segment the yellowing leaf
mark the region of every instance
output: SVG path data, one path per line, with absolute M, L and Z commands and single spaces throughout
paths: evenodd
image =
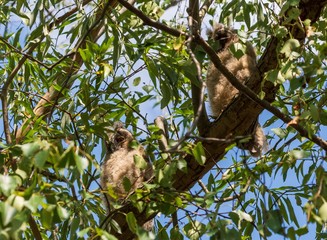
M 319 209 L 319 214 L 321 218 L 324 222 L 327 222 L 327 202 L 324 202 L 320 208 Z

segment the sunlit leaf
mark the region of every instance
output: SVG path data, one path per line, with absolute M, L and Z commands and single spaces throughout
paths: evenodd
M 5 196 L 9 196 L 15 189 L 17 185 L 16 179 L 12 176 L 6 175 L 0 175 L 0 187 L 1 193 L 5 195 Z
M 320 208 L 319 207 L 319 211 L 318 211 L 321 218 L 324 222 L 327 222 L 327 202 L 324 202 Z
M 75 159 L 76 165 L 80 173 L 81 173 L 88 167 L 89 163 L 89 161 L 84 157 L 82 157 L 77 154 L 75 154 L 74 158 L 75 156 Z
M 145 169 L 148 167 L 148 164 L 142 156 L 138 155 L 134 155 L 133 158 L 134 156 L 134 162 L 137 168 L 144 170 Z
M 204 165 L 204 164 L 206 160 L 205 152 L 203 146 L 201 142 L 198 142 L 192 151 L 193 155 L 194 155 L 195 159 L 200 165 Z

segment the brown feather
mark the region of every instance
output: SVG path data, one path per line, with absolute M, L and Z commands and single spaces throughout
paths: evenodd
M 216 48 L 217 54 L 224 65 L 241 83 L 245 84 L 253 74 L 259 74 L 256 64 L 256 57 L 254 49 L 251 44 L 247 43 L 245 53 L 241 58 L 237 59 L 230 50 L 232 44 L 237 43 L 239 39 L 235 31 L 226 27 L 222 24 L 216 22 L 212 31 L 209 31 L 209 38 L 213 40 L 218 47 Z M 239 93 L 239 91 L 235 88 L 232 85 L 222 73 L 216 68 L 211 61 L 208 66 L 206 83 L 207 85 L 208 95 L 211 107 L 213 117 L 217 118 L 228 106 Z M 262 128 L 259 123 L 255 123 L 253 128 L 251 129 L 252 139 L 247 143 L 242 145 L 241 147 L 249 150 L 252 155 L 257 157 L 261 155 L 263 151 L 267 149 L 267 141 Z

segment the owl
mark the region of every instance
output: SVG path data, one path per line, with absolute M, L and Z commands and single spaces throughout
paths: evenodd
M 236 58 L 230 50 L 230 47 L 235 43 L 239 42 L 239 39 L 235 31 L 226 27 L 223 24 L 215 23 L 212 31 L 208 31 L 208 37 L 213 41 L 216 48 L 216 51 L 222 63 L 241 83 L 245 84 L 253 74 L 258 74 L 258 70 L 256 64 L 256 55 L 254 49 L 251 44 L 247 43 L 245 53 L 240 59 Z M 206 80 L 208 95 L 213 117 L 217 118 L 222 113 L 238 94 L 239 92 L 214 65 L 211 61 L 208 67 Z M 249 150 L 251 155 L 257 157 L 261 155 L 267 148 L 267 141 L 263 130 L 258 121 L 255 121 L 248 133 L 252 135 L 252 139 L 245 143 L 240 145 L 241 148 Z
M 102 189 L 105 191 L 110 188 L 114 191 L 115 199 L 107 193 L 104 202 L 109 212 L 111 202 L 123 202 L 128 196 L 131 193 L 137 188 L 141 187 L 143 183 L 151 178 L 153 174 L 152 167 L 145 154 L 144 148 L 140 145 L 136 147 L 132 148 L 131 144 L 134 139 L 133 135 L 119 123 L 116 125 L 114 133 L 110 137 L 107 148 L 107 152 L 104 164 L 102 166 L 100 179 Z M 136 166 L 135 161 L 135 157 L 142 157 L 147 163 L 146 169 L 141 169 Z M 153 221 L 151 220 L 143 225 L 143 228 L 150 231 L 153 226 Z M 126 191 L 124 183 L 129 182 L 130 186 L 130 190 Z

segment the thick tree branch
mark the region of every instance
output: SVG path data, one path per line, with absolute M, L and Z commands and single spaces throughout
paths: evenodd
M 243 93 L 253 101 L 263 108 L 260 110 L 266 109 L 286 123 L 289 123 L 292 119 L 284 114 L 276 108 L 271 105 L 268 101 L 273 101 L 275 92 L 276 92 L 276 87 L 269 83 L 265 87 L 264 91 L 268 93 L 265 99 L 261 100 L 254 91 L 239 82 L 236 77 L 227 70 L 222 64 L 214 50 L 201 38 L 198 32 L 194 30 L 193 34 L 197 35 L 196 40 L 203 48 L 207 53 L 214 64 L 226 77 L 230 81 L 233 86 Z M 277 42 L 277 38 L 272 38 L 265 52 L 259 62 L 259 71 L 263 73 L 277 66 L 277 53 L 276 55 Z M 129 10 L 138 16 L 146 24 L 175 36 L 178 36 L 184 33 L 178 31 L 158 22 L 153 21 L 142 12 L 124 0 L 117 0 Z M 298 131 L 300 135 L 305 137 L 316 143 L 319 146 L 326 150 L 327 150 L 327 142 L 317 136 L 309 134 L 303 127 L 297 124 L 291 126 Z M 193 84 L 192 87 L 192 97 L 194 108 L 196 108 L 195 112 L 197 112 L 198 107 L 201 100 L 201 88 L 199 88 Z M 308 5 L 301 2 L 300 6 L 304 8 L 305 13 L 313 17 L 315 22 L 320 13 L 321 9 L 327 1 L 321 1 L 315 0 L 320 7 L 315 9 L 318 13 L 315 14 L 307 11 L 309 10 Z M 189 12 L 193 19 L 199 19 L 198 5 L 197 1 L 190 1 Z M 205 118 L 203 114 L 200 114 L 199 118 L 203 120 L 197 125 L 201 136 L 205 135 L 208 124 L 207 118 Z M 258 79 L 251 79 L 254 85 L 260 86 L 257 82 L 262 82 L 257 75 Z M 296 34 L 302 42 L 305 35 L 301 34 Z M 302 12 L 301 16 L 305 19 L 308 17 Z M 301 30 L 297 31 L 293 29 L 293 31 L 301 33 Z M 271 90 L 273 86 L 275 89 Z
M 273 114 L 287 124 L 292 121 L 292 118 L 284 114 L 279 110 L 271 105 L 268 101 L 259 98 L 256 93 L 246 86 L 244 85 L 224 66 L 215 52 L 201 36 L 197 37 L 198 42 L 206 52 L 211 60 L 214 64 L 217 69 L 224 74 L 224 75 L 233 86 L 243 93 L 250 99 L 259 105 Z M 291 126 L 298 131 L 300 135 L 309 139 L 327 151 L 327 142 L 313 134 L 309 134 L 308 131 L 298 124 L 292 124 Z M 252 78 L 256 77 L 260 79 L 251 79 L 250 82 L 254 82 L 256 83 L 261 82 L 261 76 L 258 75 L 250 77 Z
M 231 134 L 238 135 L 244 135 L 248 127 L 263 109 L 257 102 L 250 101 L 246 95 L 240 95 L 221 116 L 217 121 L 213 123 L 206 137 L 220 138 L 222 139 Z M 213 167 L 215 163 L 225 155 L 225 148 L 230 144 L 226 143 L 209 142 L 207 141 L 202 143 L 207 151 L 207 161 L 205 166 L 201 166 L 195 162 L 192 156 L 187 157 L 189 171 L 186 176 L 184 173 L 179 173 L 176 177 L 175 188 L 179 190 L 184 190 L 189 188 L 208 171 Z M 272 67 L 277 66 L 277 40 L 273 37 L 268 46 L 272 49 L 266 49 L 265 53 L 259 61 L 259 69 L 268 71 Z M 312 22 L 316 21 L 327 1 L 320 1 L 316 0 L 315 2 L 319 7 L 311 8 L 312 12 L 309 11 L 310 9 L 311 2 L 305 2 L 305 7 L 303 2 L 299 5 L 304 7 L 306 13 L 301 12 L 301 19 L 307 19 L 311 16 L 313 16 Z M 273 86 L 269 81 L 263 88 L 267 96 L 266 101 L 273 101 L 276 86 Z M 261 77 L 251 82 L 251 88 L 256 92 L 258 92 L 261 85 Z M 315 138 L 314 141 L 320 146 L 326 147 L 326 142 L 319 138 Z M 303 38 L 298 40 L 303 43 Z M 218 55 L 214 54 L 213 58 L 214 59 Z M 306 130 L 305 132 L 301 134 L 307 134 Z M 287 118 L 286 121 L 291 119 Z M 302 37 L 306 36 L 300 35 Z

